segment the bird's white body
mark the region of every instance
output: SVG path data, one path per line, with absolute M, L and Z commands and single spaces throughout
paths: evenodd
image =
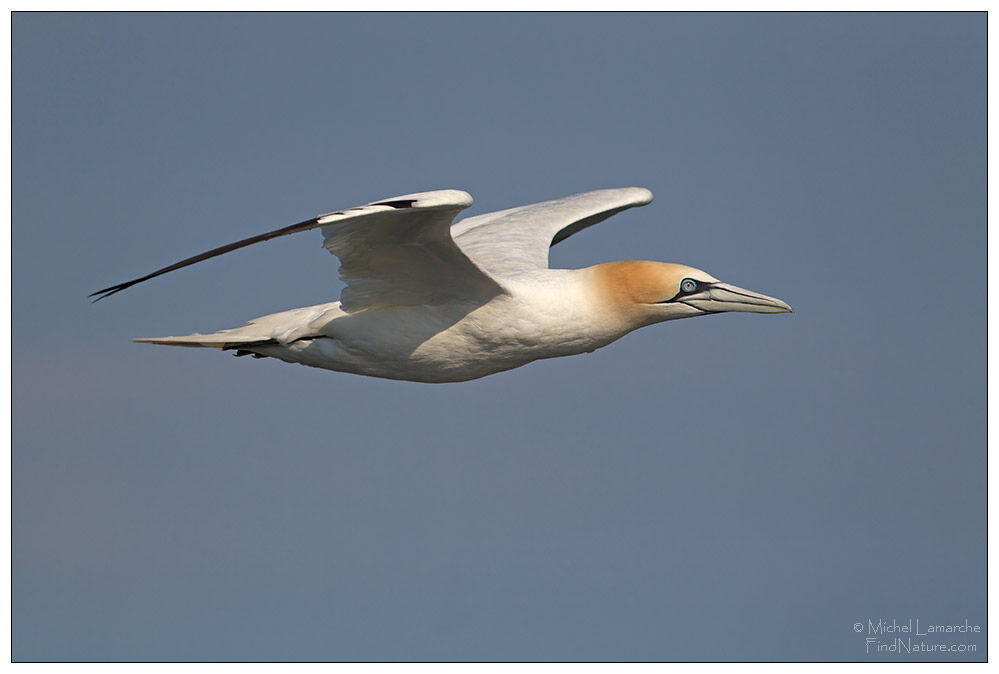
M 326 369 L 385 378 L 427 382 L 460 382 L 519 367 L 535 360 L 590 352 L 624 335 L 630 328 L 607 312 L 599 292 L 588 279 L 587 270 L 551 270 L 507 284 L 509 294 L 499 295 L 480 307 L 468 307 L 458 303 L 435 306 L 395 306 L 355 313 L 344 312 L 336 302 L 263 318 L 305 336 L 287 342 L 260 346 L 255 350 L 259 354 Z
M 452 222 L 458 211 L 472 204 L 469 194 L 452 190 L 414 194 L 322 216 L 199 255 L 130 282 L 99 291 L 106 296 L 158 275 L 247 245 L 294 232 L 322 228 L 325 248 L 341 259 L 341 278 L 347 283 L 339 301 L 263 316 L 240 328 L 213 333 L 136 340 L 160 344 L 212 347 L 337 371 L 384 378 L 428 382 L 460 382 L 515 368 L 536 360 L 593 351 L 642 326 L 668 320 L 725 311 L 776 313 L 791 311 L 783 301 L 724 284 L 702 271 L 681 265 L 640 261 L 607 263 L 577 270 L 550 269 L 547 262 L 549 246 L 626 208 L 648 204 L 653 195 L 640 187 L 596 191 Z

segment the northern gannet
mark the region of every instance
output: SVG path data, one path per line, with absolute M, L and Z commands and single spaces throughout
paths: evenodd
M 340 259 L 340 277 L 345 284 L 338 301 L 259 317 L 242 327 L 209 334 L 135 339 L 145 343 L 216 348 L 337 371 L 384 378 L 425 382 L 460 382 L 515 368 L 540 359 L 591 352 L 641 327 L 664 321 L 731 311 L 765 313 L 792 312 L 784 301 L 724 283 L 704 272 L 684 265 L 647 261 L 610 262 L 582 269 L 549 269 L 549 247 L 625 209 L 650 203 L 653 194 L 643 187 L 599 190 L 467 218 L 451 225 L 456 215 L 474 202 L 466 191 L 444 190 L 405 195 L 323 215 L 208 251 L 143 276 L 93 293 L 97 301 L 148 279 L 257 242 L 312 229 L 322 229 L 325 249 Z

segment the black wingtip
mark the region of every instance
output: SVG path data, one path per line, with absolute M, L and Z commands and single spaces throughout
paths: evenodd
M 86 296 L 89 298 L 96 298 L 90 301 L 94 303 L 111 296 L 135 284 L 132 282 L 127 282 L 96 291 Z
M 311 229 L 318 226 L 320 218 L 315 217 L 308 220 L 222 246 L 186 259 L 153 272 L 142 277 L 91 293 L 88 297 L 99 295 L 93 302 L 103 299 L 135 285 L 164 274 L 252 244 L 269 240 L 281 236 Z

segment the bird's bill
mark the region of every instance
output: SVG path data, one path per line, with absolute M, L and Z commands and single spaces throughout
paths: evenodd
M 765 313 L 793 313 L 792 308 L 782 300 L 744 289 L 725 283 L 713 283 L 707 290 L 684 298 L 682 302 L 706 312 L 742 312 Z

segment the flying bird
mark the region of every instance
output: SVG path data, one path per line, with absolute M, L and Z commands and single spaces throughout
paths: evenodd
M 549 248 L 574 234 L 628 208 L 650 204 L 653 194 L 643 187 L 599 190 L 476 216 L 452 224 L 457 214 L 474 202 L 466 191 L 444 190 L 405 195 L 323 215 L 208 251 L 140 277 L 90 294 L 97 301 L 151 278 L 252 244 L 303 231 L 320 229 L 326 249 L 340 260 L 340 278 L 345 284 L 338 301 L 280 312 L 251 320 L 246 326 L 208 334 L 135 339 L 139 342 L 230 350 L 238 356 L 270 357 L 293 363 L 374 377 L 425 382 L 463 382 L 518 367 L 536 360 L 595 351 L 640 327 L 671 320 L 724 312 L 791 313 L 786 302 L 722 282 L 703 271 L 684 265 L 649 261 L 614 261 L 581 269 L 551 269 L 548 264 Z

